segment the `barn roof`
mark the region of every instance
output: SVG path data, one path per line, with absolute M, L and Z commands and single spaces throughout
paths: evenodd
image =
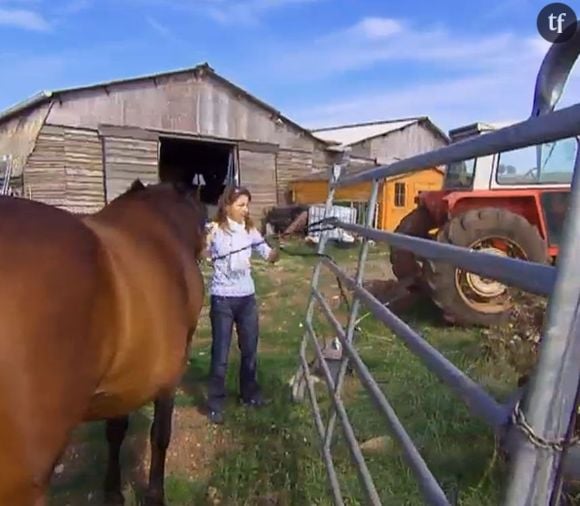
M 445 141 L 449 142 L 448 136 L 434 124 L 425 116 L 386 120 L 381 121 L 343 125 L 310 130 L 317 138 L 329 143 L 338 144 L 342 147 L 352 146 L 361 142 L 388 134 L 402 129 L 414 124 L 424 123 Z
M 328 145 L 329 143 L 316 136 L 308 129 L 302 126 L 285 116 L 281 112 L 214 71 L 209 63 L 205 62 L 192 67 L 139 76 L 96 83 L 82 86 L 59 89 L 50 91 L 42 91 L 5 110 L 0 113 L 0 123 L 20 113 L 71 93 L 77 93 L 102 88 L 107 89 L 118 85 L 153 80 L 185 74 L 209 75 L 214 79 L 238 93 L 259 107 L 268 111 L 276 118 L 280 119 L 289 124 L 317 142 Z

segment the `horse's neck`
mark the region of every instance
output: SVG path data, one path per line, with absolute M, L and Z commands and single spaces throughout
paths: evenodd
M 163 241 L 168 241 L 195 253 L 198 259 L 201 254 L 203 246 L 203 233 L 196 234 L 186 228 L 189 226 L 196 227 L 197 223 L 185 224 L 186 217 L 162 210 L 161 206 L 150 205 L 146 202 L 128 202 L 114 202 L 97 213 L 82 220 L 97 230 L 107 230 L 113 235 L 128 235 L 135 238 L 149 239 L 156 237 Z

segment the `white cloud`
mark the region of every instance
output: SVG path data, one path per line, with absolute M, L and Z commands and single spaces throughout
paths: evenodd
M 281 76 L 292 77 L 301 76 L 305 79 L 322 79 L 336 74 L 365 69 L 390 62 L 437 65 L 445 65 L 450 68 L 482 68 L 496 65 L 498 58 L 502 58 L 502 51 L 518 43 L 518 38 L 508 32 L 482 37 L 457 37 L 443 29 L 414 29 L 407 23 L 397 19 L 372 17 L 363 19 L 352 26 L 328 34 L 297 48 L 276 48 L 276 55 L 271 55 L 273 70 Z M 283 52 L 284 58 L 278 57 Z
M 9 26 L 22 29 L 34 31 L 46 31 L 50 30 L 50 25 L 41 14 L 30 10 L 16 9 L 10 9 L 0 8 L 0 25 Z
M 527 64 L 509 72 L 504 68 L 493 71 L 481 72 L 469 77 L 457 77 L 420 83 L 416 82 L 381 93 L 377 92 L 351 96 L 326 102 L 317 107 L 296 108 L 292 115 L 297 121 L 312 128 L 347 123 L 415 116 L 428 116 L 445 130 L 477 121 L 493 123 L 512 123 L 529 117 L 532 107 L 536 73 L 539 67 L 539 60 L 536 66 Z M 557 109 L 580 101 L 580 79 L 574 75 L 569 81 L 562 100 Z
M 366 18 L 348 27 L 326 35 L 300 48 L 286 50 L 284 59 L 271 57 L 271 63 L 265 66 L 278 78 L 285 81 L 328 82 L 330 87 L 334 78 L 353 76 L 353 82 L 361 81 L 356 74 L 371 70 L 375 78 L 379 72 L 384 72 L 385 77 L 380 91 L 375 87 L 364 92 L 349 93 L 347 87 L 340 92 L 343 98 L 336 98 L 336 90 L 332 92 L 333 98 L 321 103 L 302 103 L 293 107 L 290 103 L 286 108 L 295 119 L 311 127 L 318 127 L 345 123 L 403 117 L 428 115 L 444 129 L 476 121 L 512 121 L 528 117 L 531 111 L 536 75 L 548 46 L 539 36 L 523 37 L 510 33 L 493 33 L 483 36 L 458 36 L 443 29 L 412 28 L 408 23 L 388 18 Z M 580 71 L 571 76 L 560 107 L 580 100 Z M 388 79 L 393 72 L 404 73 L 406 67 L 413 70 L 409 77 L 394 84 Z M 394 30 L 391 37 L 389 29 Z
M 350 31 L 370 39 L 383 39 L 399 33 L 404 29 L 400 21 L 388 18 L 373 17 L 369 17 L 362 20 L 352 27 Z

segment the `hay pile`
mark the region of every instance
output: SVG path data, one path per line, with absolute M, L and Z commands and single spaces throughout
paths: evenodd
M 482 344 L 485 352 L 494 358 L 505 360 L 515 369 L 520 376 L 520 385 L 525 382 L 531 370 L 535 365 L 538 347 L 542 334 L 546 312 L 547 304 L 546 298 L 526 293 L 519 292 L 514 295 L 515 302 L 508 323 L 504 326 L 483 330 L 484 340 Z

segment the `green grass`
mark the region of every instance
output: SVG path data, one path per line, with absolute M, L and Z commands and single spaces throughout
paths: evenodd
M 273 267 L 258 261 L 255 268 L 257 291 L 262 304 L 261 352 L 259 358 L 259 378 L 267 396 L 273 400 L 273 404 L 260 411 L 243 409 L 236 404 L 239 360 L 237 346 L 233 342 L 227 383 L 231 396 L 224 428 L 206 428 L 210 443 L 221 435 L 227 442 L 214 456 L 203 478 L 193 478 L 177 473 L 168 475 L 166 485 L 168 505 L 218 504 L 207 496 L 216 497 L 225 505 L 331 505 L 325 467 L 319 456 L 318 443 L 308 403 L 292 404 L 287 382 L 296 370 L 309 282 L 316 259 L 283 256 L 279 265 Z M 496 454 L 493 436 L 486 426 L 469 415 L 466 409 L 407 349 L 402 342 L 382 325 L 369 317 L 364 320 L 356 343 L 362 357 L 450 499 L 464 506 L 491 506 L 499 503 L 505 474 L 504 464 Z M 383 503 L 403 506 L 423 504 L 416 482 L 395 442 L 388 437 L 390 429 L 354 376 L 347 376 L 344 399 L 358 441 L 387 436 L 385 449 L 365 457 Z M 451 361 L 499 398 L 505 398 L 515 385 L 516 373 L 507 363 L 492 362 L 482 351 L 480 331 L 458 329 L 442 326 L 435 311 L 428 303 L 421 303 L 414 311 L 403 316 Z M 177 408 L 203 405 L 209 360 L 209 323 L 204 320 L 196 336 L 183 390 L 178 396 Z M 83 436 L 92 445 L 95 464 L 75 482 L 53 489 L 55 499 L 66 493 L 87 494 L 90 490 L 98 497 L 104 469 L 105 455 L 103 434 L 94 427 Z M 341 430 L 337 425 L 334 447 L 335 465 L 342 484 L 345 504 L 361 505 L 366 503 Z M 323 383 L 316 386 L 325 424 L 331 405 Z M 339 263 L 354 262 L 358 249 L 330 251 Z M 143 410 L 134 431 L 145 438 L 151 411 Z M 381 248 L 372 249 L 370 262 L 384 262 L 387 257 Z M 317 317 L 316 328 L 330 338 L 330 327 Z M 132 482 L 127 480 L 128 505 L 135 501 Z M 305 246 L 292 246 L 292 250 L 313 251 Z M 130 451 L 124 463 L 132 465 Z M 57 500 L 53 504 L 67 504 Z

